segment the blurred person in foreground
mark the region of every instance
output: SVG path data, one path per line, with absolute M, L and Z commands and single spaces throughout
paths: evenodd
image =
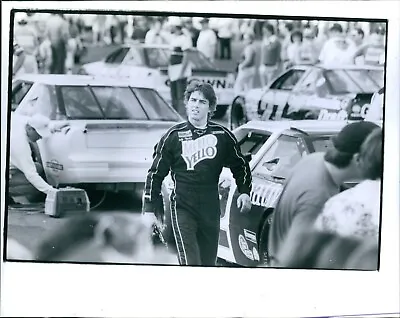
M 237 183 L 239 194 L 237 205 L 241 212 L 247 212 L 251 209 L 250 195 L 252 178 L 249 165 L 243 156 L 234 135 L 226 128 L 209 120 L 215 110 L 217 101 L 213 87 L 209 84 L 194 81 L 188 85 L 184 95 L 188 120 L 174 126 L 167 131 L 156 145 L 152 164 L 147 176 L 143 198 L 143 213 L 148 213 L 157 221 L 163 213 L 163 199 L 161 195 L 161 186 L 164 179 L 170 172 L 174 184 L 174 188 L 170 196 L 170 207 L 172 226 L 179 258 L 180 265 L 193 265 L 216 266 L 218 242 L 220 227 L 220 207 L 218 189 L 218 181 L 223 167 L 229 167 Z
M 357 160 L 363 181 L 354 187 L 344 191 L 334 196 L 327 201 L 322 212 L 318 217 L 316 221 L 315 226 L 318 230 L 335 233 L 341 236 L 348 236 L 361 239 L 366 237 L 370 237 L 378 243 L 379 233 L 380 214 L 381 188 L 381 181 L 383 170 L 383 160 L 382 145 L 383 141 L 382 130 L 378 127 L 369 135 L 362 145 Z
M 215 33 L 209 26 L 209 19 L 207 18 L 203 18 L 200 22 L 202 28 L 200 32 L 198 37 L 196 46 L 198 50 L 204 54 L 209 60 L 214 61 L 216 53 L 217 47 L 217 41 L 218 43 L 217 37 Z
M 52 13 L 47 21 L 47 27 L 46 31 L 48 36 L 51 43 L 52 55 L 52 64 L 50 70 L 50 74 L 65 74 L 65 65 L 67 54 L 67 48 L 68 40 L 70 36 L 69 31 L 69 26 L 67 21 L 63 18 L 62 14 Z
M 20 47 L 14 37 L 13 52 L 13 61 L 12 76 L 14 77 L 21 73 L 20 72 L 20 71 L 23 66 L 25 58 L 25 54 L 23 48 Z
M 129 213 L 114 212 L 101 214 L 89 213 L 84 215 L 67 218 L 66 222 L 56 228 L 42 239 L 34 253 L 34 259 L 38 261 L 53 262 L 82 262 L 91 263 L 95 262 L 118 263 L 147 264 L 163 264 L 178 265 L 177 259 L 175 255 L 169 252 L 162 246 L 153 244 L 152 231 L 152 225 L 142 216 Z
M 246 33 L 243 40 L 245 45 L 239 61 L 236 80 L 234 85 L 234 89 L 235 95 L 253 88 L 254 84 L 254 80 L 256 73 L 256 50 L 254 42 L 254 37 L 253 33 Z
M 360 241 L 350 237 L 341 237 L 333 233 L 321 232 L 313 230 L 305 230 L 300 232 L 298 236 L 289 238 L 284 242 L 280 251 L 276 258 L 270 265 L 270 267 L 276 267 L 296 269 L 321 269 L 352 270 L 376 270 L 378 261 L 379 251 L 378 245 L 371 240 Z
M 362 144 L 371 132 L 380 126 L 370 122 L 363 121 L 348 124 L 332 139 L 333 147 L 325 153 L 319 152 L 304 156 L 294 167 L 287 179 L 282 193 L 274 211 L 273 218 L 269 234 L 268 252 L 272 260 L 277 255 L 285 239 L 295 240 L 299 232 L 313 229 L 315 221 L 322 211 L 325 204 L 330 198 L 339 193 L 344 182 L 360 178 L 359 163 L 359 153 Z
M 19 69 L 18 74 L 25 73 L 39 73 L 37 61 L 37 57 L 39 45 L 39 39 L 37 34 L 36 29 L 33 25 L 28 23 L 28 18 L 27 14 L 22 12 L 17 12 L 15 19 L 17 23 L 14 32 L 14 37 L 19 46 L 23 49 L 25 58 L 24 59 L 22 67 Z
M 14 113 L 11 113 L 10 140 L 10 164 L 9 197 L 14 198 L 18 201 L 21 200 L 23 204 L 26 202 L 23 197 L 33 195 L 38 191 L 47 194 L 56 190 L 44 180 L 42 176 L 44 175 L 43 169 L 40 164 L 34 162 L 32 155 L 32 151 L 30 143 L 35 143 L 42 138 L 47 138 L 67 124 L 63 122 L 56 126 L 50 124 L 50 120 L 45 116 L 37 114 L 30 117 Z M 27 183 L 34 187 L 26 191 Z M 13 200 L 10 200 L 13 204 Z
M 278 74 L 280 66 L 281 58 L 281 44 L 279 40 L 275 34 L 275 30 L 272 24 L 264 24 L 262 28 L 262 33 L 263 37 L 261 45 L 261 58 L 259 70 L 260 77 L 261 81 L 261 85 L 264 86 L 270 83 L 274 77 Z

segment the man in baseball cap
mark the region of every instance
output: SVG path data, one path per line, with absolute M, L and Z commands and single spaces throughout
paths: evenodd
M 268 252 L 274 264 L 281 247 L 285 240 L 295 241 L 297 236 L 303 231 L 312 229 L 316 219 L 321 212 L 327 200 L 339 193 L 344 182 L 358 179 L 362 176 L 359 166 L 360 159 L 359 154 L 361 146 L 370 133 L 380 126 L 371 122 L 364 121 L 348 124 L 332 139 L 333 147 L 325 153 L 321 152 L 313 153 L 302 158 L 294 167 L 286 181 L 284 189 L 276 206 L 270 230 Z

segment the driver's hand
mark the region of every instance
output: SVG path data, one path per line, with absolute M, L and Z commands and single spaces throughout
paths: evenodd
M 237 200 L 237 206 L 240 210 L 241 213 L 245 213 L 250 211 L 252 206 L 250 197 L 248 194 L 244 193 L 240 195 Z

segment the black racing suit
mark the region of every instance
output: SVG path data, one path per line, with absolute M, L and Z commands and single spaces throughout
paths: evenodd
M 160 206 L 162 181 L 170 172 L 175 185 L 170 197 L 171 221 L 179 259 L 181 265 L 199 265 L 214 266 L 216 262 L 219 236 L 220 212 L 218 186 L 219 177 L 224 166 L 230 168 L 235 179 L 239 192 L 249 194 L 251 190 L 251 173 L 248 163 L 244 158 L 233 134 L 227 128 L 209 121 L 205 129 L 197 129 L 188 121 L 176 125 L 167 131 L 155 147 L 152 166 L 149 170 L 144 191 L 144 204 L 143 208 L 145 212 L 153 212 Z

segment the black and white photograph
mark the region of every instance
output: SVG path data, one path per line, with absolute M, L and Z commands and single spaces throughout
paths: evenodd
M 307 272 L 310 281 L 324 279 L 325 275 L 342 275 L 341 281 L 362 279 L 359 275 L 380 275 L 389 259 L 382 260 L 384 224 L 399 220 L 398 181 L 386 181 L 394 164 L 398 166 L 388 134 L 395 131 L 398 142 L 398 118 L 387 119 L 398 112 L 398 105 L 389 104 L 388 85 L 398 92 L 398 77 L 388 76 L 390 32 L 398 32 L 387 17 L 347 13 L 342 16 L 314 15 L 279 14 L 279 10 L 253 10 L 252 14 L 192 11 L 187 4 L 171 12 L 165 4 L 148 11 L 121 6 L 100 11 L 87 2 L 80 10 L 53 6 L 11 8 L 9 12 L 9 31 L 7 59 L 2 75 L 8 82 L 2 92 L 2 124 L 8 125 L 2 136 L 2 166 L 4 174 L 2 190 L 3 266 L 44 266 L 56 276 L 58 266 L 72 270 L 92 267 L 99 271 L 147 271 L 149 277 L 170 271 L 189 280 L 204 270 L 210 285 L 224 293 L 224 283 L 218 284 L 218 274 L 242 290 L 260 288 L 259 283 L 283 293 L 282 287 L 271 285 L 268 277 L 280 275 L 290 289 L 289 277 Z M 153 305 L 166 293 L 173 278 L 149 280 L 142 292 L 153 291 Z M 345 312 L 337 308 L 332 312 L 316 311 L 307 317 L 352 314 L 379 314 L 383 312 Z M 264 317 L 295 317 L 287 313 L 271 311 L 256 311 Z M 390 187 L 395 190 L 390 203 L 385 202 Z M 389 236 L 399 239 L 398 223 Z M 251 269 L 253 279 L 238 278 Z M 9 313 L 27 312 L 8 306 Z M 68 315 L 85 316 L 81 312 L 68 311 Z M 224 7 L 230 1 L 212 1 Z M 399 251 L 385 250 L 395 258 Z M 120 315 L 132 317 L 133 309 Z M 246 311 L 234 315 L 246 316 Z M 193 316 L 205 315 L 194 311 Z

